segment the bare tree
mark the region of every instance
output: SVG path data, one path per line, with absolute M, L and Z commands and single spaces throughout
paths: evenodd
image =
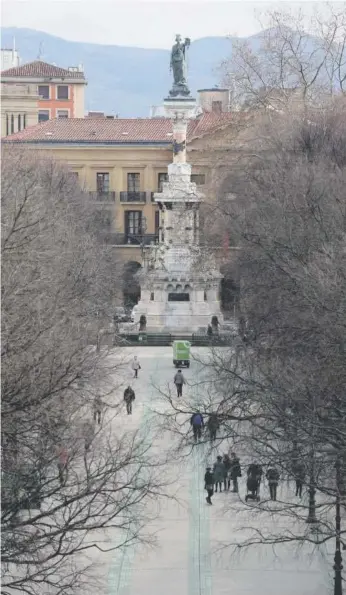
M 340 523 L 340 507 L 344 505 L 346 426 L 344 391 L 345 383 L 346 286 L 345 247 L 346 196 L 345 189 L 345 132 L 344 101 L 333 102 L 320 113 L 313 110 L 292 114 L 271 113 L 261 120 L 257 138 L 258 144 L 243 173 L 244 184 L 233 201 L 228 201 L 226 192 L 222 193 L 218 206 L 228 221 L 230 232 L 236 235 L 239 248 L 237 260 L 241 278 L 241 308 L 246 324 L 242 336 L 234 340 L 226 350 L 213 349 L 204 363 L 205 375 L 191 392 L 199 396 L 186 399 L 177 405 L 165 394 L 172 407 L 171 427 L 180 437 L 177 456 L 192 443 L 186 419 L 198 406 L 207 420 L 212 412 L 218 416 L 220 429 L 214 445 L 223 449 L 234 448 L 242 455 L 244 464 L 257 461 L 266 470 L 270 465 L 277 468 L 283 480 L 294 480 L 298 462 L 304 465 L 304 487 L 308 493 L 307 500 L 295 499 L 292 486 L 286 485 L 276 503 L 269 501 L 269 492 L 262 491 L 260 504 L 233 503 L 239 516 L 243 510 L 254 510 L 262 515 L 262 529 L 249 514 L 241 527 L 247 529 L 247 538 L 230 540 L 228 546 L 243 547 L 253 545 L 309 541 L 318 546 L 336 539 L 336 581 L 341 577 L 340 550 L 346 531 Z M 316 532 L 309 531 L 312 524 Z
M 114 391 L 120 384 L 119 366 L 123 365 L 120 355 L 109 359 L 107 350 L 95 350 L 90 341 L 90 330 L 96 321 L 107 321 L 112 311 L 116 279 L 116 268 L 107 248 L 99 243 L 93 228 L 93 210 L 67 169 L 31 151 L 6 147 L 3 152 L 2 207 L 2 484 L 2 593 L 70 594 L 83 587 L 89 562 L 82 553 L 97 547 L 101 551 L 147 539 L 144 529 L 148 516 L 145 503 L 161 493 L 164 480 L 157 457 L 152 463 L 147 435 L 136 432 L 125 432 L 116 419 L 119 407 Z M 110 412 L 97 425 L 93 422 L 91 406 L 97 395 Z M 117 544 L 98 545 L 98 529 L 117 531 Z
M 230 88 L 234 107 L 243 108 L 264 107 L 276 110 L 284 110 L 291 106 L 303 105 L 307 103 L 320 106 L 332 95 L 345 92 L 346 74 L 346 32 L 345 5 L 341 2 L 341 8 L 338 12 L 330 5 L 328 15 L 323 17 L 316 12 L 308 23 L 302 13 L 277 11 L 268 13 L 265 19 L 265 25 L 261 22 L 262 32 L 258 37 L 259 47 L 253 45 L 251 41 L 237 40 L 232 41 L 232 53 L 230 58 L 225 60 L 221 66 L 223 83 Z

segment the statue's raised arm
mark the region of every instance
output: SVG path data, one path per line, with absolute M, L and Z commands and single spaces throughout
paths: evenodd
M 169 94 L 173 97 L 180 95 L 188 96 L 190 93 L 187 83 L 186 53 L 186 51 L 190 45 L 190 39 L 186 38 L 184 42 L 182 42 L 181 35 L 176 35 L 176 42 L 173 46 L 171 51 L 170 66 L 173 73 L 173 80 L 174 78 L 173 86 Z

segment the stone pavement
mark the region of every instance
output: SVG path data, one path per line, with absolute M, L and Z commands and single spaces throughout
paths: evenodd
M 149 528 L 157 533 L 158 547 L 152 549 L 136 547 L 98 555 L 97 562 L 105 578 L 104 588 L 92 589 L 89 593 L 107 595 L 247 595 L 326 595 L 331 592 L 332 580 L 332 565 L 331 552 L 312 553 L 312 547 L 283 545 L 273 547 L 257 546 L 253 549 L 234 553 L 223 546 L 230 538 L 240 540 L 249 535 L 249 530 L 240 528 L 263 523 L 263 517 L 257 513 L 250 519 L 249 512 L 239 500 L 238 512 L 225 510 L 225 506 L 230 499 L 236 500 L 237 496 L 230 493 L 214 494 L 212 508 L 206 504 L 203 483 L 206 462 L 213 462 L 216 453 L 210 458 L 207 445 L 201 444 L 193 450 L 188 463 L 172 466 L 172 472 L 178 478 L 171 489 L 179 497 L 179 501 L 167 500 L 158 503 L 159 517 Z M 142 366 L 138 379 L 132 381 L 132 371 L 124 365 L 123 378 L 125 384 L 131 383 L 136 392 L 133 415 L 128 417 L 125 412 L 116 419 L 115 423 L 133 429 L 139 426 L 150 441 L 150 409 L 164 407 L 154 384 L 166 389 L 168 383 L 172 384 L 174 373 L 171 348 L 129 348 L 129 357 L 138 354 Z M 198 362 L 193 362 L 189 370 L 184 371 L 185 378 L 193 384 L 202 374 Z M 166 434 L 156 448 L 170 449 L 170 436 Z M 109 532 L 108 541 L 116 544 L 117 535 Z M 266 523 L 277 527 L 277 520 L 268 516 Z M 241 483 L 240 490 L 245 494 L 245 484 Z M 123 388 L 118 391 L 121 398 Z

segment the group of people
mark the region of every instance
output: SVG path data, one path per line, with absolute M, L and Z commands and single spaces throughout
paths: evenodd
M 231 481 L 233 485 L 232 492 L 238 493 L 239 489 L 238 482 L 238 478 L 242 476 L 240 462 L 235 453 L 231 453 L 231 458 L 226 453 L 223 457 L 219 455 L 212 468 L 207 466 L 204 480 L 204 485 L 207 495 L 206 500 L 208 504 L 212 504 L 211 498 L 215 492 L 222 492 L 222 486 L 225 491 L 230 489 Z M 259 500 L 259 492 L 260 486 L 264 472 L 262 466 L 258 463 L 251 463 L 248 467 L 247 472 L 246 483 L 247 493 L 245 499 Z M 277 500 L 277 489 L 280 478 L 278 470 L 270 464 L 265 475 L 268 483 L 270 498 L 273 502 Z M 301 498 L 303 485 L 305 480 L 305 466 L 301 463 L 297 462 L 293 466 L 292 470 L 296 486 L 296 496 Z
M 191 425 L 195 442 L 201 439 L 203 430 L 206 426 L 209 434 L 209 437 L 212 442 L 216 440 L 216 436 L 220 425 L 218 417 L 216 413 L 212 413 L 209 415 L 207 423 L 205 424 L 203 416 L 199 410 L 191 416 L 190 421 L 190 425 Z
M 206 498 L 207 503 L 211 505 L 212 503 L 211 498 L 216 491 L 222 492 L 222 486 L 225 491 L 229 491 L 232 481 L 232 493 L 238 493 L 238 478 L 241 477 L 241 468 L 239 459 L 233 451 L 230 457 L 227 453 L 224 456 L 218 455 L 212 470 L 211 466 L 207 467 L 204 479 L 205 488 L 208 494 Z

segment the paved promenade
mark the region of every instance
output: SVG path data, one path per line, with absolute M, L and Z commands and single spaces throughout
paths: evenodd
M 231 493 L 214 494 L 212 507 L 206 506 L 203 480 L 206 462 L 212 463 L 217 453 L 210 453 L 209 446 L 201 444 L 193 450 L 189 458 L 181 465 L 173 464 L 169 470 L 174 482 L 170 489 L 178 500 L 163 500 L 154 504 L 159 517 L 150 525 L 150 531 L 156 531 L 157 548 L 130 547 L 124 551 L 118 551 L 97 555 L 97 562 L 101 571 L 99 589 L 90 589 L 90 594 L 117 595 L 329 595 L 333 579 L 327 574 L 332 571 L 331 552 L 316 553 L 311 557 L 311 548 L 283 545 L 275 547 L 258 547 L 245 551 L 234 551 L 224 547 L 228 540 L 240 541 L 249 534 L 248 526 L 262 526 L 264 516 L 257 513 L 251 515 L 237 497 Z M 139 428 L 148 441 L 152 440 L 151 409 L 164 410 L 165 405 L 154 385 L 159 385 L 164 391 L 172 382 L 175 371 L 172 362 L 172 348 L 139 348 L 129 351 L 129 355 L 138 354 L 142 368 L 136 381 L 132 379 L 132 371 L 125 365 L 122 372 L 124 384 L 131 383 L 136 393 L 133 415 L 128 417 L 125 412 L 114 421 L 114 431 L 119 427 L 131 429 Z M 186 389 L 195 392 L 193 386 L 204 374 L 195 361 L 189 370 L 183 371 L 191 386 Z M 154 441 L 156 452 L 169 451 L 172 437 L 166 432 Z M 275 529 L 278 525 L 277 518 L 268 515 L 265 523 Z M 110 532 L 107 536 L 107 543 L 116 543 L 117 535 Z M 240 486 L 241 493 L 245 495 L 245 485 L 243 477 Z M 231 511 L 227 506 L 232 499 L 234 505 Z M 121 399 L 123 387 L 116 398 Z M 92 559 L 96 561 L 94 553 Z

